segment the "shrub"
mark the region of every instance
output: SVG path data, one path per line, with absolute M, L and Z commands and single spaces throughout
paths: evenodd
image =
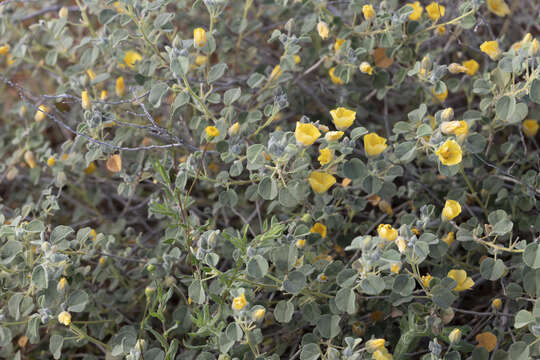
M 540 290 L 540 191 L 538 129 L 540 90 L 538 40 L 531 35 L 537 28 L 538 3 L 499 0 L 439 2 L 284 0 L 199 0 L 41 1 L 5 0 L 0 3 L 0 155 L 0 357 L 8 359 L 305 359 L 527 359 L 540 357 L 540 310 L 536 306 Z

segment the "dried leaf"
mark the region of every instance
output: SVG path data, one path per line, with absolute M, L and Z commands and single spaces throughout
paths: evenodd
M 482 332 L 484 333 L 480 333 L 474 338 L 477 340 L 478 344 L 477 346 L 486 348 L 489 352 L 493 351 L 495 349 L 497 342 L 497 338 L 493 333 L 489 332 Z
M 122 169 L 122 162 L 121 158 L 119 154 L 115 154 L 107 160 L 106 166 L 109 171 L 115 173 L 120 172 Z
M 376 66 L 382 68 L 387 68 L 391 66 L 393 64 L 394 60 L 391 58 L 387 57 L 385 48 L 378 48 L 374 50 L 374 61 Z

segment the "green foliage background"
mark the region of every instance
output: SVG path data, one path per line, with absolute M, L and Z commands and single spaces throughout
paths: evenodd
M 44 1 L 2 0 L 0 12 L 0 357 L 8 359 L 311 359 L 527 359 L 540 357 L 540 248 L 540 162 L 537 129 L 540 116 L 540 84 L 538 46 L 539 3 L 531 0 L 509 0 L 506 17 L 489 10 L 503 1 L 443 1 L 445 15 L 433 20 L 422 0 L 423 15 L 412 21 L 413 8 L 398 0 L 372 1 L 375 17 L 367 20 L 362 8 L 371 1 L 273 0 L 198 0 Z M 328 140 L 324 133 L 337 130 L 329 113 L 340 106 L 356 111 L 355 121 L 339 140 Z M 460 145 L 462 162 L 445 167 L 435 152 L 450 138 Z M 301 145 L 294 133 L 298 122 L 314 124 L 322 134 L 312 146 Z M 314 192 L 308 179 L 314 170 L 333 175 L 337 182 L 323 193 Z M 386 150 L 377 156 L 366 156 L 364 136 L 373 132 L 386 139 Z M 460 135 L 441 131 L 441 124 L 452 118 L 442 110 L 452 107 L 454 121 L 466 121 L 468 132 Z M 441 215 L 447 199 L 459 202 L 462 213 L 450 220 Z M 463 291 L 450 270 L 464 270 L 475 285 Z M 490 57 L 479 48 L 486 41 L 497 41 L 501 53 Z M 400 236 L 392 241 L 377 231 L 380 224 L 391 224 Z M 207 37 L 201 47 L 193 43 L 193 29 L 202 27 Z M 455 67 L 473 58 L 480 68 L 470 73 Z M 318 162 L 319 150 L 329 148 L 334 156 L 328 164 Z M 384 337 L 385 347 L 373 352 L 366 341 Z M 462 337 L 450 342 L 449 333 L 458 328 Z M 72 316 L 66 325 L 58 321 L 63 311 Z M 207 126 L 216 126 L 219 136 L 208 136 Z M 364 61 L 372 67 L 372 74 L 359 70 Z M 117 78 L 125 80 L 125 94 L 118 90 Z M 91 104 L 82 103 L 82 91 L 87 91 Z M 328 25 L 328 38 L 319 30 Z

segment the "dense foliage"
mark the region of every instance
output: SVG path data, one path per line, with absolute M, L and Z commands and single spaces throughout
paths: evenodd
M 540 113 L 539 2 L 532 0 L 401 1 L 249 0 L 89 0 L 59 1 L 2 0 L 0 8 L 0 357 L 7 359 L 126 359 L 131 360 L 224 359 L 425 359 L 523 360 L 540 357 L 540 230 L 540 152 L 538 137 Z

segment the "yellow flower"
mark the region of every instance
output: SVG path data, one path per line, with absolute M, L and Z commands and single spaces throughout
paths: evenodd
M 24 159 L 26 163 L 31 169 L 35 168 L 36 164 L 35 156 L 34 155 L 32 151 L 26 151 L 24 154 Z
M 378 230 L 378 236 L 383 239 L 390 241 L 393 241 L 397 239 L 398 235 L 398 231 L 389 224 L 380 224 L 378 227 L 377 232 Z
M 137 52 L 132 50 L 126 51 L 124 61 L 124 62 L 129 68 L 133 69 L 135 65 L 135 63 L 142 60 L 142 56 Z
M 298 240 L 297 240 L 295 244 L 297 248 L 301 249 L 305 247 L 306 243 L 306 240 L 304 239 L 300 239 Z
M 41 105 L 37 108 L 40 109 L 35 113 L 34 120 L 37 122 L 43 121 L 47 116 L 48 111 L 49 113 L 49 108 L 45 105 Z
M 363 139 L 364 143 L 364 147 L 367 155 L 370 156 L 376 156 L 382 153 L 387 147 L 386 138 L 380 136 L 375 133 L 370 133 L 365 135 Z
M 220 134 L 219 130 L 214 126 L 207 126 L 205 129 L 206 136 L 211 138 L 219 136 Z
M 262 320 L 265 314 L 265 309 L 263 308 L 259 309 L 258 309 L 253 312 L 253 319 L 256 321 Z
M 199 28 L 194 29 L 193 34 L 194 43 L 196 47 L 201 47 L 205 45 L 207 41 L 206 31 L 202 28 L 199 27 Z
M 492 300 L 492 304 L 493 309 L 498 311 L 499 310 L 502 308 L 502 303 L 501 299 L 497 298 L 496 298 Z
M 7 43 L 6 45 L 0 46 L 0 55 L 4 56 L 8 54 L 9 52 L 10 47 Z
M 531 43 L 529 50 L 529 56 L 535 56 L 539 51 L 539 43 L 537 39 L 535 38 Z
M 322 238 L 326 238 L 327 234 L 327 228 L 324 224 L 317 222 L 311 227 L 310 232 L 312 233 L 316 233 L 320 234 Z
M 454 200 L 446 200 L 442 213 L 443 218 L 448 219 L 446 220 L 451 220 L 458 216 L 461 212 L 461 208 L 460 203 Z
M 121 76 L 116 79 L 116 84 L 115 88 L 116 94 L 118 97 L 123 97 L 125 94 L 126 90 L 124 80 L 125 79 Z
M 369 20 L 375 17 L 376 14 L 372 5 L 364 5 L 362 8 L 362 12 L 366 20 Z
M 243 292 L 240 296 L 234 298 L 232 304 L 232 308 L 235 310 L 239 311 L 243 309 L 244 309 L 247 304 L 247 301 Z
M 362 62 L 359 67 L 360 71 L 369 75 L 372 75 L 373 71 L 373 67 L 367 62 Z
M 371 353 L 376 352 L 374 351 L 379 350 L 385 348 L 385 343 L 386 343 L 385 339 L 381 338 L 375 338 L 377 339 L 372 339 L 367 341 L 365 345 L 366 350 Z
M 269 80 L 271 81 L 280 77 L 283 72 L 281 69 L 279 64 L 278 63 L 273 69 L 270 75 Z
M 456 141 L 449 139 L 438 148 L 435 153 L 439 157 L 439 161 L 444 165 L 450 166 L 458 164 L 462 161 L 462 151 L 460 145 Z
M 70 313 L 66 311 L 62 311 L 58 316 L 58 322 L 66 326 L 69 326 L 71 322 L 71 315 Z
M 346 41 L 345 39 L 337 38 L 334 44 L 334 48 L 335 52 L 339 52 L 340 49 L 345 42 Z
M 398 237 L 396 241 L 396 244 L 400 253 L 404 253 L 407 247 L 407 243 L 403 237 Z
M 86 110 L 90 109 L 91 105 L 91 101 L 87 90 L 85 90 L 81 92 L 81 102 L 82 108 Z
M 455 235 L 454 232 L 450 232 L 443 238 L 443 242 L 444 242 L 449 246 L 453 243 L 455 239 Z
M 102 90 L 100 95 L 100 99 L 101 101 L 105 101 L 108 95 L 108 94 L 107 90 Z
M 432 275 L 428 274 L 421 277 L 422 283 L 425 288 L 429 288 L 431 280 L 433 279 Z
M 195 60 L 195 64 L 198 66 L 200 66 L 206 63 L 207 61 L 207 56 L 201 55 L 197 55 Z
M 52 156 L 48 158 L 47 163 L 47 164 L 49 167 L 53 167 L 55 165 L 56 161 L 54 157 L 55 156 Z
M 529 137 L 534 137 L 537 133 L 540 127 L 540 126 L 537 120 L 533 119 L 528 119 L 523 121 L 522 126 L 522 130 L 525 135 Z
M 466 122 L 462 120 L 463 121 L 444 121 L 440 126 L 441 132 L 445 134 L 464 135 L 468 134 L 468 126 Z
M 325 134 L 325 139 L 328 141 L 335 141 L 340 139 L 344 134 L 344 132 L 342 131 L 330 131 Z
M 456 287 L 453 289 L 459 292 L 462 291 L 467 290 L 473 287 L 474 285 L 474 281 L 469 277 L 467 277 L 467 274 L 465 270 L 450 270 L 447 275 L 447 277 L 452 279 L 456 281 L 457 283 Z
M 319 21 L 319 23 L 317 25 L 317 30 L 320 37 L 324 40 L 329 37 L 329 30 L 328 26 L 325 22 L 321 21 Z
M 313 171 L 309 176 L 308 181 L 313 190 L 317 193 L 324 193 L 337 182 L 334 176 L 330 174 L 317 171 Z
M 466 74 L 467 72 L 467 75 L 471 76 L 475 75 L 479 68 L 479 66 L 478 62 L 473 59 L 472 59 L 462 62 L 462 65 L 466 67 L 467 69 Z
M 409 20 L 411 20 L 416 21 L 420 19 L 423 12 L 423 7 L 421 6 L 419 1 L 415 1 L 414 3 L 410 3 L 406 5 L 409 6 L 413 8 L 413 12 L 409 15 Z
M 493 60 L 497 60 L 501 53 L 497 41 L 485 41 L 487 42 L 483 42 L 480 46 L 480 50 L 486 54 Z
M 313 144 L 321 135 L 321 134 L 318 128 L 312 124 L 309 124 L 297 122 L 296 126 L 295 135 L 297 142 L 305 146 L 309 146 Z
M 445 26 L 441 26 L 443 25 L 436 27 L 436 31 L 438 35 L 444 35 L 446 33 L 446 29 Z
M 236 135 L 238 133 L 239 129 L 239 122 L 236 122 L 230 126 L 228 130 L 228 134 L 231 136 Z
M 461 337 L 461 333 L 460 329 L 456 328 L 457 329 L 452 330 L 449 335 L 449 339 L 452 344 L 458 343 L 460 341 Z
M 329 74 L 333 83 L 340 85 L 343 85 L 343 80 L 337 76 L 335 74 L 335 67 L 331 67 L 329 71 Z
M 441 17 L 444 17 L 445 13 L 445 7 L 435 2 L 433 2 L 426 7 L 426 11 L 431 20 L 436 21 Z
M 504 0 L 487 0 L 487 4 L 489 11 L 495 14 L 500 17 L 503 17 L 510 14 L 511 12 L 509 7 L 505 2 Z
M 106 265 L 105 264 L 107 260 L 106 257 L 103 256 L 99 258 L 98 262 L 100 266 Z
M 97 237 L 97 233 L 95 229 L 91 229 L 89 234 L 93 241 L 95 241 Z
M 91 162 L 84 170 L 85 174 L 89 175 L 95 172 L 96 168 L 96 166 L 94 162 Z
M 373 359 L 376 360 L 393 360 L 393 358 L 392 354 L 390 354 L 386 348 L 381 349 L 377 350 L 373 353 Z
M 64 277 L 62 277 L 59 281 L 57 286 L 57 290 L 59 291 L 63 291 L 65 288 L 67 284 L 67 279 Z
M 352 110 L 341 107 L 330 111 L 330 114 L 337 129 L 342 130 L 346 129 L 352 125 L 356 117 L 356 112 Z
M 123 6 L 122 2 L 118 1 L 116 1 L 111 5 L 113 5 L 118 13 L 124 13 L 125 11 L 124 7 Z
M 436 93 L 434 88 L 432 88 L 431 92 L 440 102 L 444 102 L 446 99 L 448 95 L 448 90 L 446 87 L 445 90 L 441 93 Z
M 400 264 L 392 264 L 390 269 L 392 273 L 396 274 L 399 273 L 401 267 Z
M 88 69 L 87 71 L 88 77 L 89 75 L 90 80 L 94 80 L 96 78 L 96 74 L 95 73 L 92 69 Z
M 13 58 L 12 54 L 8 54 L 6 57 L 6 62 L 7 66 L 10 66 L 14 64 L 15 63 L 15 59 Z
M 319 149 L 320 155 L 318 158 L 318 162 L 319 161 L 321 165 L 325 165 L 329 163 L 333 158 L 333 153 L 329 148 Z

